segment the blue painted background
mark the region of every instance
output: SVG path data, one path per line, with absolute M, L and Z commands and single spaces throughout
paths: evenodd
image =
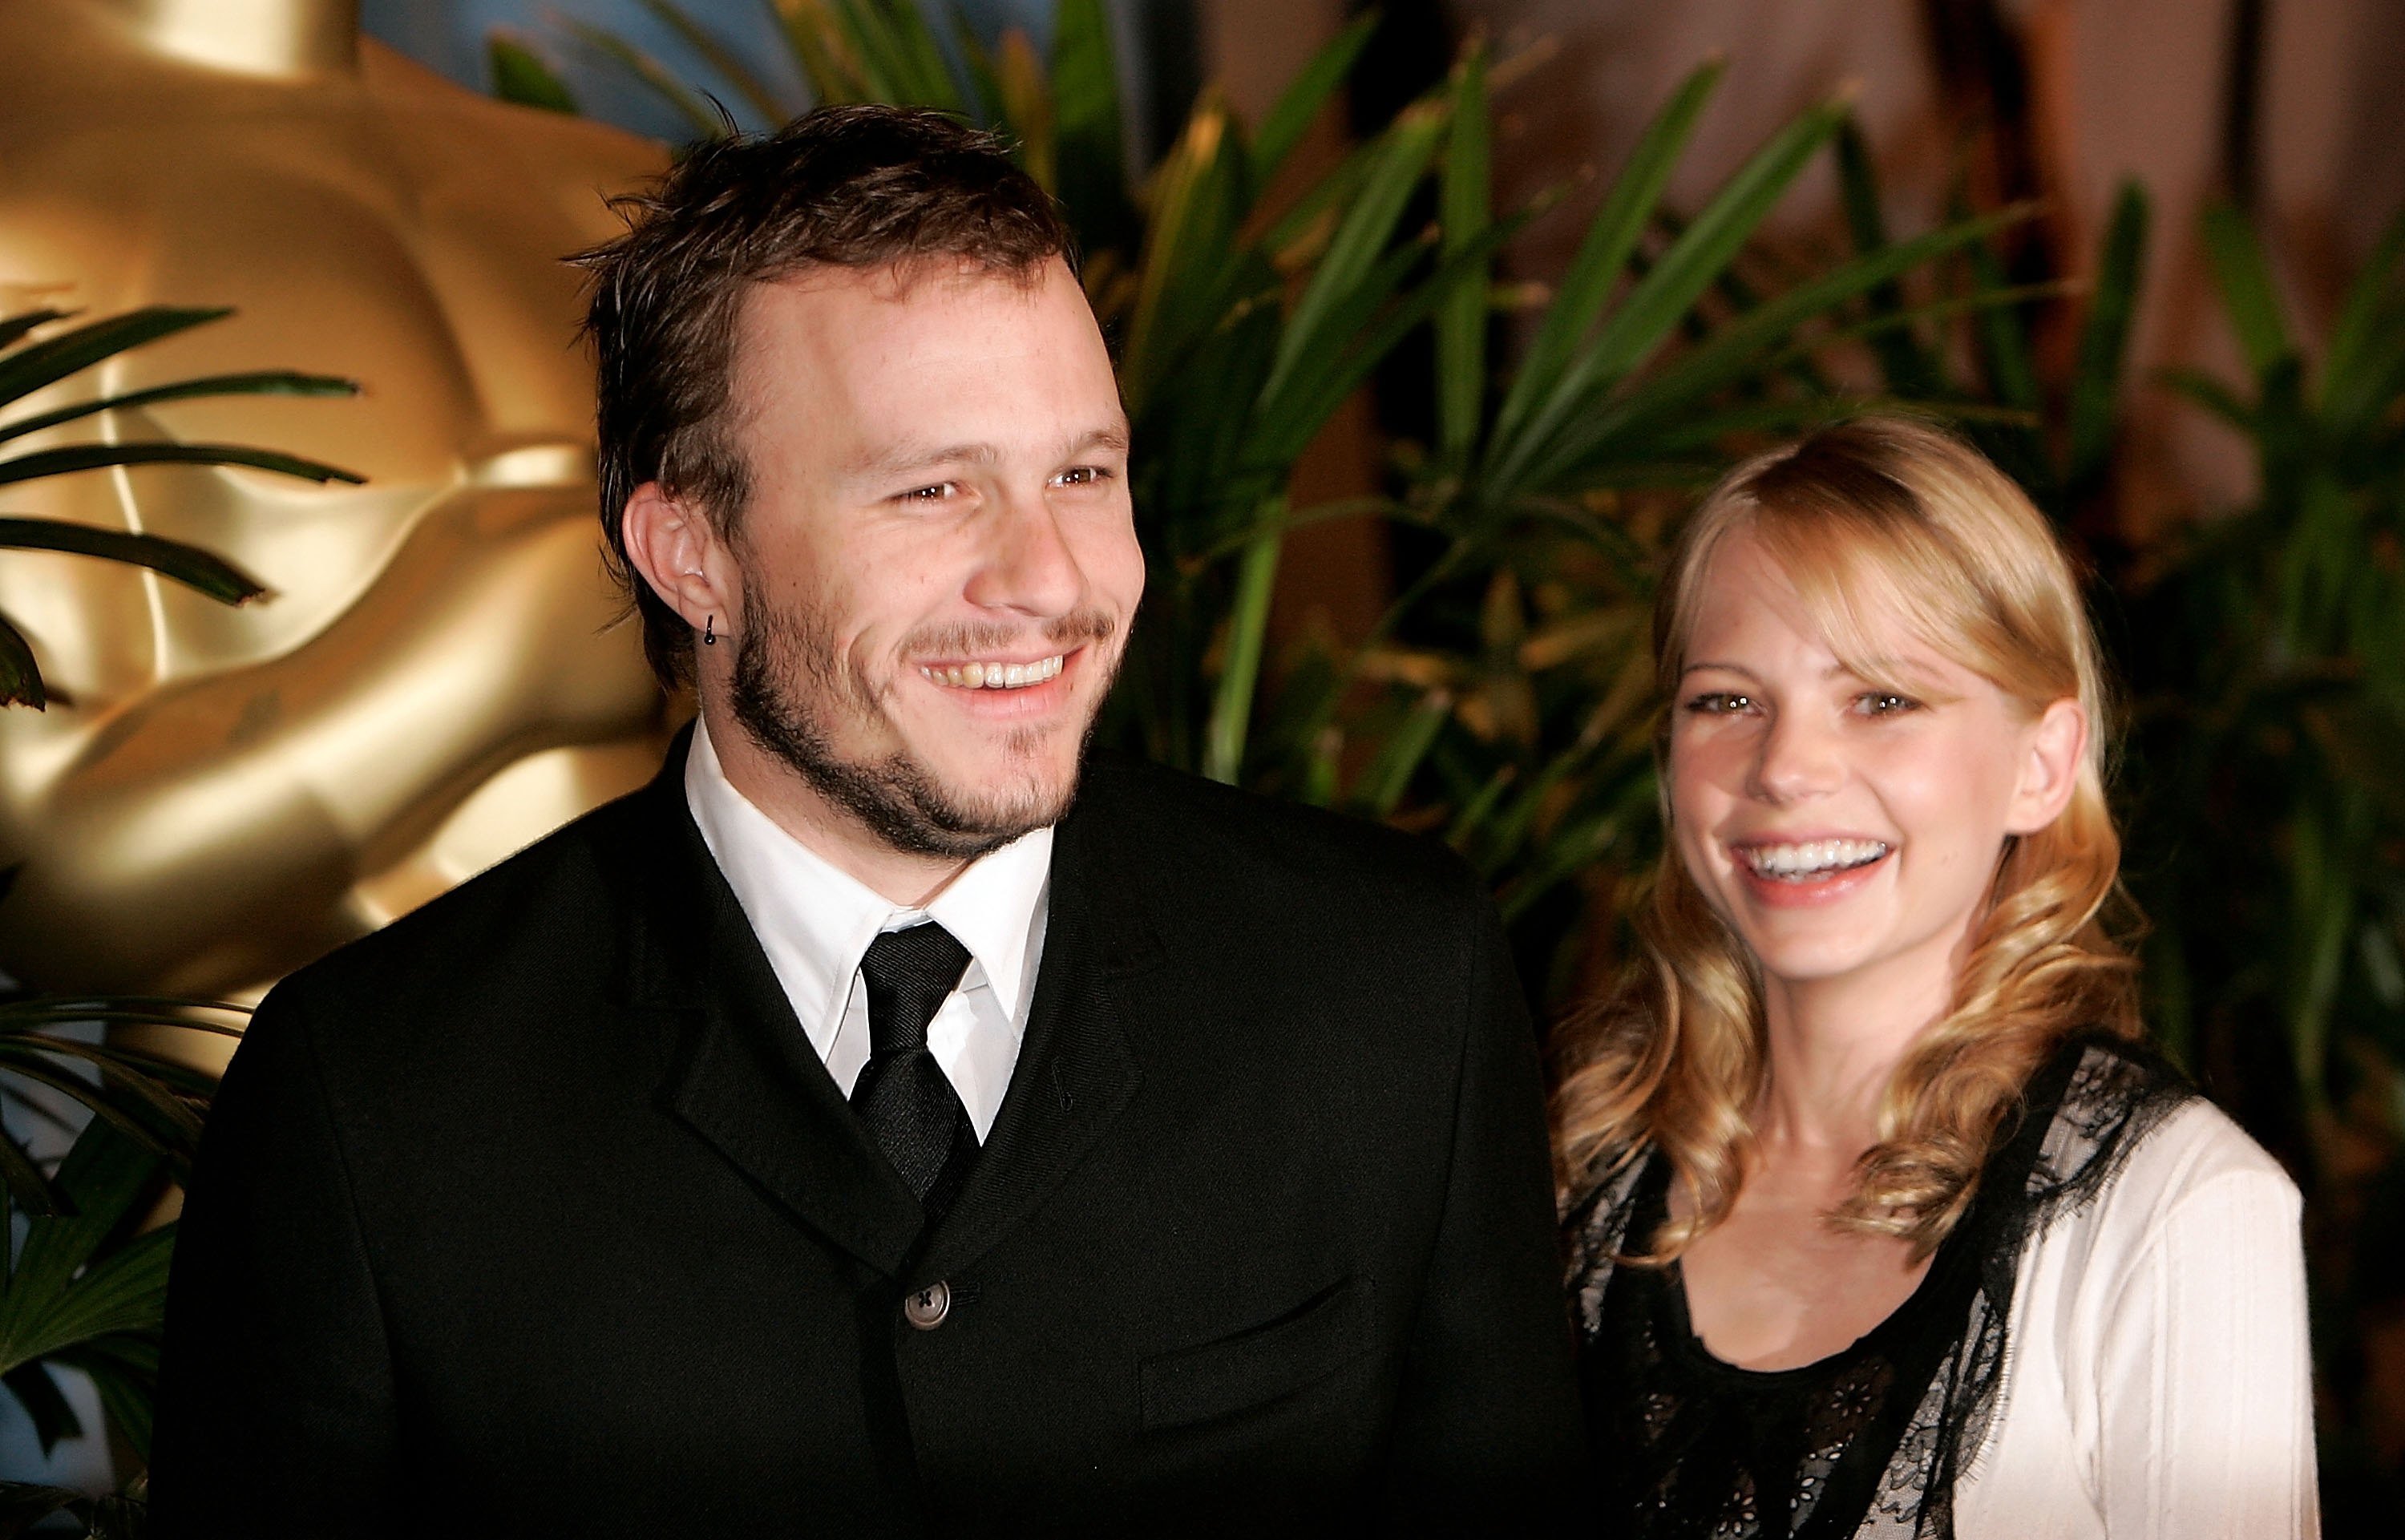
M 556 70 L 587 115 L 654 137 L 677 141 L 689 134 L 683 119 L 561 23 L 566 17 L 609 30 L 637 45 L 689 83 L 707 83 L 712 75 L 697 55 L 635 0 L 364 0 L 361 16 L 368 34 L 471 89 L 488 90 L 485 39 L 498 27 L 531 48 Z M 1193 92 L 1195 47 L 1194 0 L 1112 0 L 1111 7 L 1133 152 L 1147 160 L 1165 136 L 1165 126 L 1181 118 Z M 685 0 L 685 12 L 707 27 L 765 80 L 800 100 L 804 92 L 767 0 Z M 953 0 L 934 16 L 957 13 L 989 41 L 1013 26 L 1026 31 L 1040 49 L 1048 50 L 1052 0 Z M 746 128 L 770 127 L 724 86 L 715 91 Z

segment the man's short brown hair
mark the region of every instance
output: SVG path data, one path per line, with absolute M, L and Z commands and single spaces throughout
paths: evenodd
M 1010 161 L 1003 142 L 939 112 L 868 105 L 814 109 L 773 134 L 730 136 L 696 148 L 648 191 L 613 200 L 627 233 L 572 259 L 592 276 L 586 330 L 598 352 L 598 465 L 606 563 L 642 621 L 646 656 L 663 685 L 672 688 L 691 674 L 692 629 L 630 567 L 621 516 L 635 489 L 649 480 L 704 511 L 722 535 L 732 535 L 750 491 L 748 464 L 726 432 L 737 318 L 747 288 L 820 265 L 873 270 L 949 259 L 1022 277 L 1053 257 L 1074 258 L 1070 234 L 1050 197 Z

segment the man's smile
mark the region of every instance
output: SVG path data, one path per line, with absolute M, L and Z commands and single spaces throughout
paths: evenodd
M 955 688 L 977 689 L 1019 689 L 1042 684 L 1058 676 L 1062 671 L 1065 656 L 1057 654 L 1030 661 L 976 661 L 954 665 L 921 665 L 919 672 L 936 684 Z

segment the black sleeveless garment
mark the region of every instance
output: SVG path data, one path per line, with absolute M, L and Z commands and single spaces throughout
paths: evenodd
M 1565 1222 L 1588 1425 L 1600 1487 L 1594 1508 L 1598 1533 L 1638 1540 L 1951 1540 L 1951 1491 L 1990 1427 L 2004 1366 L 2014 1281 L 2027 1239 L 2059 1216 L 2091 1204 L 2145 1134 L 2194 1093 L 2175 1070 L 2139 1045 L 2100 1032 L 2069 1038 L 2032 1077 L 1981 1173 L 1976 1197 L 1906 1303 L 1848 1349 L 1794 1370 L 1747 1371 L 1713 1359 L 1692 1331 L 1678 1269 L 1618 1265 L 1614 1257 L 1634 1236 L 1638 1250 L 1666 1216 L 1669 1165 L 1653 1152 L 1641 1155 L 1570 1211 Z

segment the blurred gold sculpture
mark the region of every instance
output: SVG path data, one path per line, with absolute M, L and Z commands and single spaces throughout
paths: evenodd
M 100 316 L 148 303 L 236 305 L 236 317 L 108 361 L 100 380 L 113 393 L 199 374 L 277 367 L 349 376 L 364 387 L 356 400 L 248 398 L 169 403 L 99 419 L 111 436 L 242 440 L 363 472 L 365 487 L 320 488 L 250 471 L 143 466 L 0 488 L 0 509 L 166 535 L 221 554 L 269 586 L 273 599 L 232 611 L 141 571 L 35 552 L 0 558 L 0 601 L 22 625 L 63 701 L 0 713 L 0 869 L 17 869 L 0 908 L 0 971 L 45 989 L 242 995 L 394 915 L 646 775 L 659 757 L 660 707 L 631 628 L 618 628 L 595 550 L 588 366 L 573 342 L 577 283 L 559 257 L 615 229 L 602 199 L 660 168 L 659 148 L 595 124 L 486 101 L 360 39 L 354 0 L 9 0 L 0 7 L 0 315 L 45 303 Z

